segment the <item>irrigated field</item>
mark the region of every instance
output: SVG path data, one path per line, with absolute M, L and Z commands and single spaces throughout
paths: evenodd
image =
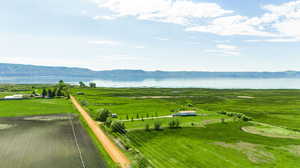
M 18 116 L 39 115 L 58 114 L 65 113 L 74 113 L 76 109 L 72 106 L 70 101 L 65 99 L 29 99 L 27 100 L 0 100 L 0 117 L 11 117 Z
M 48 116 L 43 116 L 4 118 L 0 118 L 0 159 L 1 167 L 10 168 L 65 168 L 70 167 L 74 168 L 91 167 L 106 167 L 103 161 L 100 157 L 99 152 L 84 129 L 81 125 L 78 119 L 74 118 L 73 115 L 52 115 Z
M 184 89 L 126 88 L 115 89 L 107 88 L 99 88 L 95 89 L 74 89 L 73 94 L 80 92 L 85 94 L 76 96 L 94 117 L 98 109 L 105 108 L 109 109 L 113 113 L 118 114 L 118 119 L 124 121 L 128 131 L 126 135 L 117 135 L 117 138 L 122 139 L 124 144 L 141 152 L 153 167 L 164 168 L 168 167 L 181 168 L 209 168 L 211 167 L 222 168 L 226 167 L 231 168 L 263 167 L 267 168 L 295 168 L 300 167 L 300 146 L 299 129 L 300 121 L 299 117 L 300 113 L 300 90 L 225 90 L 203 89 Z M 146 119 L 149 117 L 157 117 L 170 115 L 179 109 L 186 108 L 188 105 L 201 116 L 181 118 L 176 117 L 182 128 L 172 129 L 168 128 L 168 123 L 174 118 Z M 241 113 L 253 118 L 254 122 L 245 122 L 235 118 L 219 114 L 217 114 L 222 111 Z M 159 131 L 154 131 L 154 123 L 161 122 L 163 128 Z M 150 126 L 150 131 L 145 131 L 146 125 Z

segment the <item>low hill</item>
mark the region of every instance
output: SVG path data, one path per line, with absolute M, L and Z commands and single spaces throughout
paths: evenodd
M 49 66 L 36 66 L 32 65 L 12 64 L 8 64 L 0 63 L 0 76 L 5 77 L 38 77 L 40 76 L 45 77 L 49 76 L 50 77 L 57 76 L 64 77 L 62 76 L 72 77 L 93 78 L 111 80 L 127 80 L 129 81 L 133 80 L 135 81 L 147 79 L 155 79 L 178 78 L 300 78 L 300 71 L 271 72 L 218 72 L 196 71 L 154 71 L 132 70 L 116 70 L 98 71 L 94 71 L 89 69 L 83 68 L 55 67 Z

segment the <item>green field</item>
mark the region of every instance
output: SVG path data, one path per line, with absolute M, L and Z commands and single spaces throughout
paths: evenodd
M 300 90 L 225 90 L 207 89 L 133 88 L 119 88 L 114 89 L 110 88 L 84 89 L 73 89 L 73 96 L 80 92 L 85 94 L 76 96 L 85 106 L 89 111 L 91 115 L 95 117 L 99 109 L 106 108 L 112 112 L 118 114 L 118 120 L 124 120 L 126 126 L 128 131 L 126 135 L 115 135 L 117 139 L 122 139 L 124 145 L 132 148 L 142 153 L 149 162 L 152 167 L 166 168 L 167 167 L 182 168 L 197 167 L 230 167 L 234 168 L 247 167 L 270 167 L 285 168 L 300 167 L 300 139 L 298 139 L 298 130 L 300 123 Z M 192 109 L 196 111 L 201 116 L 193 117 L 175 117 L 179 121 L 182 128 L 176 129 L 168 129 L 168 123 L 174 118 L 150 119 L 145 119 L 148 117 L 156 117 L 170 115 L 179 109 L 186 107 L 187 104 L 192 104 Z M 223 111 L 238 113 L 242 113 L 253 118 L 254 122 L 245 122 L 223 115 L 217 113 Z M 163 128 L 159 131 L 152 130 L 155 122 L 160 122 Z M 246 132 L 241 128 L 251 128 L 255 132 Z M 151 131 L 144 130 L 146 124 L 150 125 Z M 266 124 L 270 126 L 262 128 L 262 124 Z M 133 122 L 131 118 L 140 120 Z M 223 117 L 225 122 L 220 122 Z M 128 154 L 132 155 L 129 149 Z M 268 135 L 273 133 L 275 136 Z
M 23 116 L 34 115 L 44 115 L 51 114 L 70 113 L 74 113 L 76 109 L 72 106 L 70 101 L 65 99 L 30 99 L 28 100 L 18 100 L 0 101 L 0 107 L 1 105 L 0 112 L 0 116 L 3 117 Z

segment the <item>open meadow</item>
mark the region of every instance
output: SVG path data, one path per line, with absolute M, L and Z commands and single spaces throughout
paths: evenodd
M 71 91 L 93 117 L 97 117 L 99 109 L 105 108 L 118 116 L 113 121 L 121 120 L 125 125 L 127 133 L 123 134 L 112 133 L 117 142 L 130 156 L 137 152 L 144 156 L 151 167 L 164 168 L 168 167 L 181 168 L 196 168 L 211 167 L 222 168 L 227 167 L 238 168 L 242 167 L 289 168 L 295 168 L 300 167 L 300 134 L 299 130 L 300 118 L 300 90 L 228 90 L 206 89 L 136 88 L 78 88 Z M 172 117 L 171 115 L 182 110 L 191 110 L 196 112 L 198 116 L 190 117 Z M 170 128 L 170 121 L 180 122 L 179 128 Z M 242 114 L 250 119 L 242 120 Z M 159 129 L 155 128 L 159 122 Z

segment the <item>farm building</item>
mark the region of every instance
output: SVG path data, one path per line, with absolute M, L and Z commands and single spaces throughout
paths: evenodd
M 19 100 L 24 99 L 24 96 L 22 95 L 15 95 L 11 96 L 6 96 L 5 95 L 4 100 Z
M 194 111 L 181 111 L 172 115 L 173 117 L 178 116 L 197 116 L 196 112 Z

